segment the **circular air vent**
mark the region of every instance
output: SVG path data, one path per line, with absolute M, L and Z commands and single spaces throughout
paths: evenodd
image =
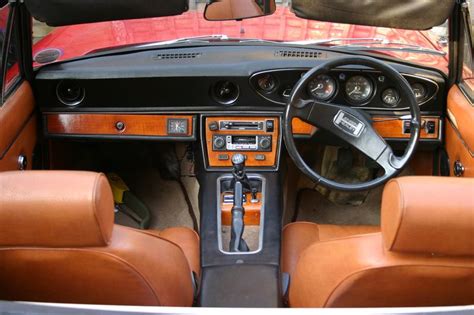
M 238 99 L 239 95 L 239 87 L 235 83 L 228 81 L 218 81 L 212 88 L 212 94 L 215 100 L 219 103 L 224 105 L 228 105 L 232 104 Z
M 33 57 L 34 61 L 40 64 L 45 64 L 53 62 L 60 58 L 62 54 L 62 51 L 58 49 L 54 48 L 49 48 L 40 51 Z
M 65 105 L 70 106 L 76 106 L 80 104 L 84 100 L 85 94 L 85 89 L 79 85 L 76 81 L 72 80 L 64 80 L 59 82 L 56 88 L 56 94 L 59 101 Z

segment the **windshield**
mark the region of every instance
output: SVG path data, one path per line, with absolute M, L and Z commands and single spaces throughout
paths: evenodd
M 386 54 L 407 61 L 417 63 L 447 72 L 447 25 L 440 26 L 428 31 L 416 31 L 333 23 L 306 20 L 295 16 L 289 7 L 288 1 L 277 0 L 277 11 L 272 15 L 240 21 L 206 21 L 203 16 L 206 0 L 191 0 L 189 11 L 178 16 L 105 22 L 76 25 L 53 28 L 34 20 L 34 46 L 33 53 L 36 66 L 47 63 L 83 56 L 101 50 L 140 44 L 172 41 L 178 39 L 200 37 L 219 34 L 215 39 L 252 39 L 308 45 L 338 46 L 342 49 L 364 50 Z

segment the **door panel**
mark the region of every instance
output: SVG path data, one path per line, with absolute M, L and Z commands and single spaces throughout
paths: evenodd
M 18 170 L 18 159 L 20 155 L 24 155 L 28 160 L 27 168 L 30 169 L 32 164 L 32 155 L 36 141 L 36 135 L 37 131 L 36 124 L 36 117 L 34 113 L 35 104 L 32 90 L 29 82 L 23 82 L 13 94 L 9 96 L 6 102 L 0 108 L 0 171 L 14 170 Z
M 448 97 L 446 129 L 446 149 L 449 157 L 450 165 L 450 175 L 454 176 L 453 168 L 456 161 L 461 162 L 465 170 L 463 176 L 468 177 L 474 177 L 474 107 L 463 93 L 457 86 L 453 86 L 449 92 Z

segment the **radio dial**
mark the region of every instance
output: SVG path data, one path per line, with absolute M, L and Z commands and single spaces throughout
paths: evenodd
M 260 142 L 260 146 L 262 149 L 266 149 L 270 148 L 271 144 L 271 142 L 269 138 L 265 137 L 263 138 L 261 138 Z
M 218 149 L 220 149 L 224 148 L 226 143 L 224 138 L 222 137 L 216 137 L 214 140 L 214 147 Z

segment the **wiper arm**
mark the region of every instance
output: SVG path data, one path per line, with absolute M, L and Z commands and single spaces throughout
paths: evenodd
M 312 40 L 294 41 L 284 42 L 286 44 L 307 45 L 317 45 L 334 43 L 339 42 L 350 42 L 365 41 L 378 42 L 376 43 L 382 42 L 385 40 L 382 38 L 372 37 L 368 37 L 370 38 L 330 38 L 326 39 Z
M 166 41 L 162 41 L 145 44 L 137 46 L 137 47 L 144 48 L 149 47 L 160 46 L 169 45 L 177 43 L 196 42 L 206 42 L 206 43 L 210 42 L 214 40 L 229 40 L 228 36 L 224 34 L 213 34 L 209 35 L 205 35 L 190 37 L 185 37 Z
M 445 56 L 447 52 L 440 51 L 433 49 L 427 48 L 417 45 L 398 42 L 393 42 L 383 38 L 374 37 L 372 38 L 332 38 L 320 40 L 312 40 L 300 41 L 286 42 L 287 44 L 308 45 L 325 45 L 340 42 L 352 42 L 349 44 L 329 46 L 335 48 L 344 48 L 352 50 L 361 50 L 400 51 L 418 53 L 424 53 L 436 55 Z
M 360 51 L 368 50 L 389 51 L 395 51 L 417 53 L 422 53 L 436 55 L 440 56 L 444 56 L 447 54 L 446 52 L 415 45 L 396 42 L 391 42 L 387 43 L 380 43 L 383 45 L 375 45 L 371 43 L 366 43 L 342 45 L 336 45 L 330 47 L 344 48 L 349 50 Z M 397 46 L 399 47 L 392 47 Z
M 170 45 L 178 43 L 209 43 L 213 41 L 224 41 L 243 43 L 254 42 L 258 42 L 275 43 L 277 42 L 260 39 L 256 39 L 238 38 L 229 37 L 224 34 L 214 34 L 210 35 L 206 35 L 191 37 L 181 38 L 167 41 L 163 41 L 146 44 L 136 46 L 142 48 L 148 48 L 156 46 L 161 46 Z

